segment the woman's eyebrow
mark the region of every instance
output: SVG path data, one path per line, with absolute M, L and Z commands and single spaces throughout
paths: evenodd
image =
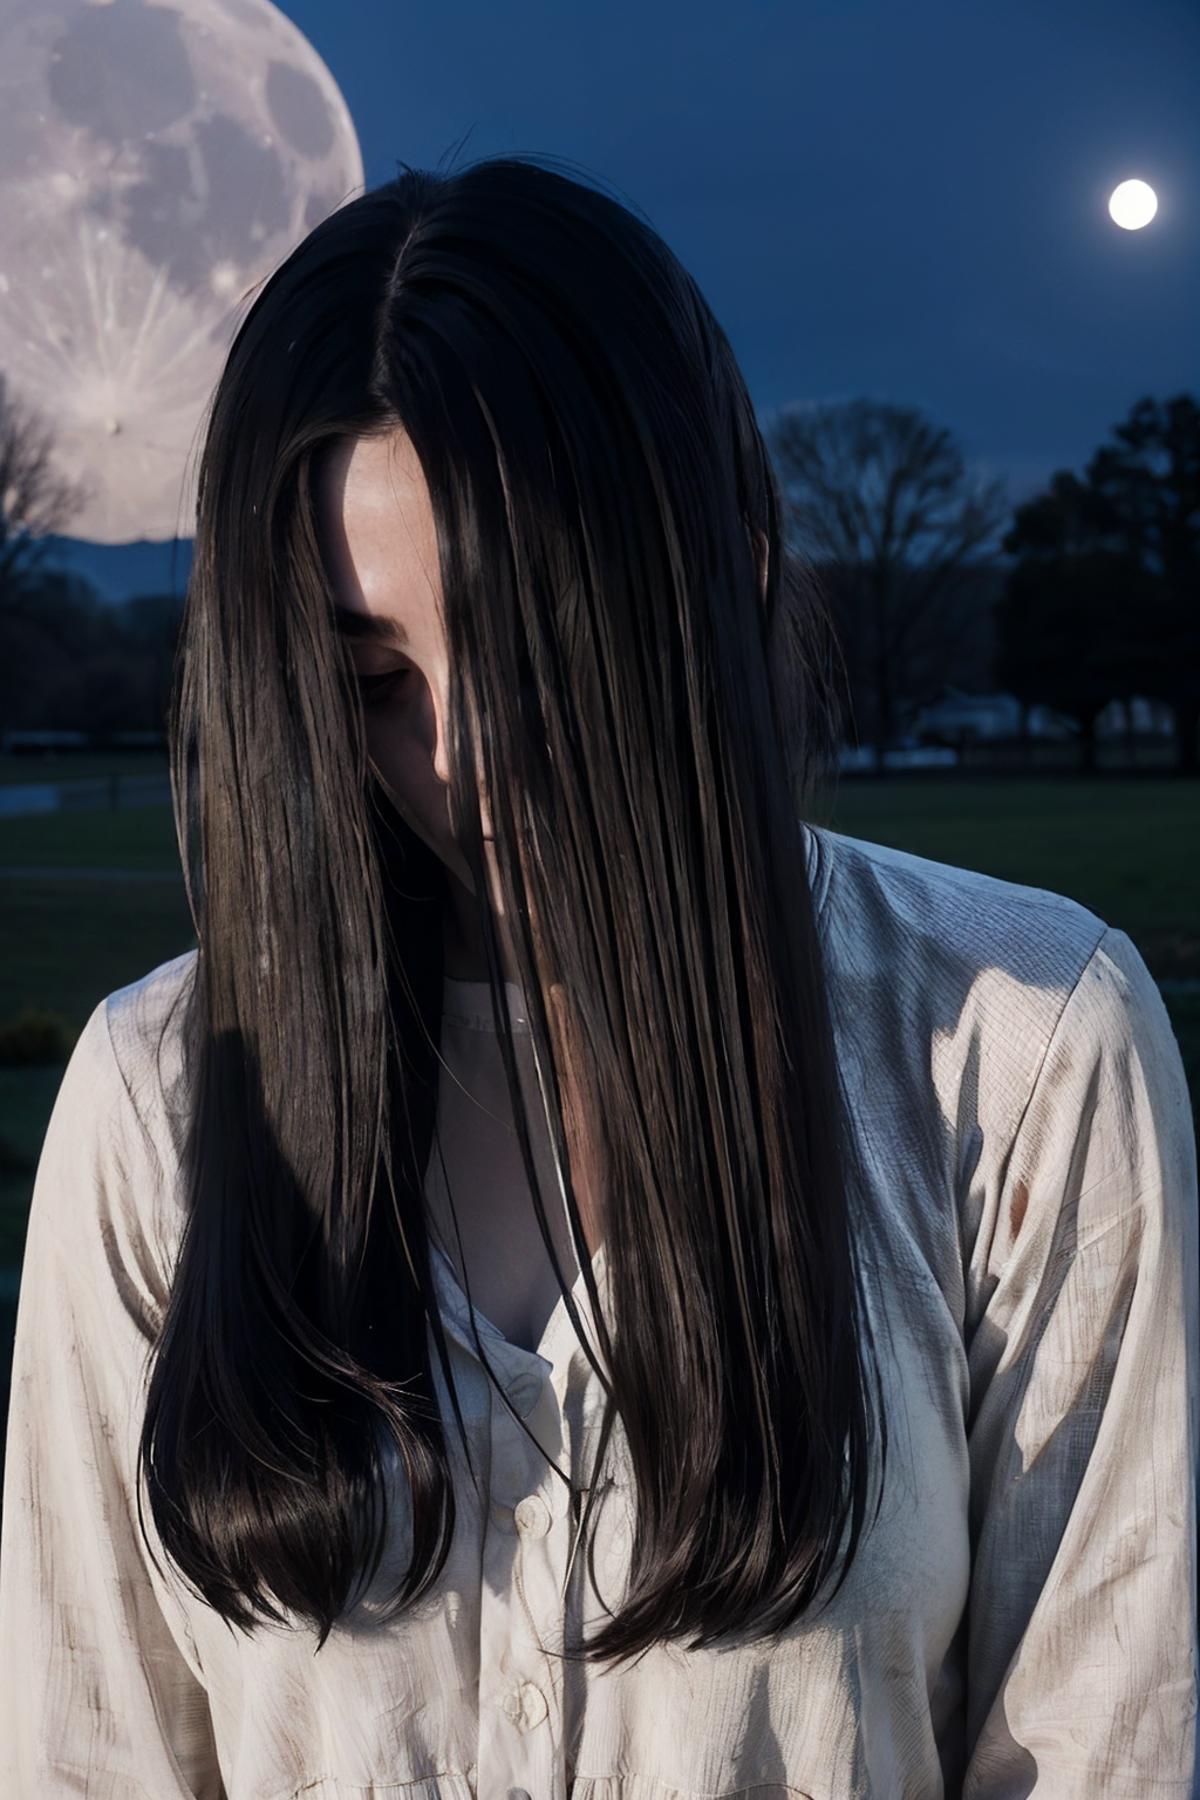
M 403 648 L 409 644 L 409 635 L 401 623 L 383 615 L 366 614 L 335 603 L 335 621 L 338 632 L 349 638 Z

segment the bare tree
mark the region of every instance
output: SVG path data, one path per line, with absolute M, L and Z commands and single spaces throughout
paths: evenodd
M 1003 483 L 972 477 L 955 439 L 916 410 L 861 398 L 855 401 L 783 408 L 766 432 L 784 499 L 788 534 L 797 550 L 813 562 L 829 591 L 853 692 L 863 700 L 880 773 L 883 748 L 910 714 L 951 678 L 963 639 L 980 625 L 981 579 L 1007 512 Z
M 34 411 L 10 393 L 6 377 L 0 372 L 0 606 L 7 605 L 26 589 L 29 579 L 45 553 L 47 536 L 63 529 L 87 497 L 87 489 L 58 475 L 53 465 L 53 433 Z

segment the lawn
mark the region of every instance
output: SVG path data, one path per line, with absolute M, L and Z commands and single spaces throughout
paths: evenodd
M 161 805 L 57 811 L 10 819 L 0 817 L 0 870 L 20 866 L 75 868 L 100 867 L 157 871 L 182 877 L 171 809 Z
M 120 774 L 166 774 L 168 767 L 167 756 L 136 749 L 106 751 L 53 752 L 46 754 L 0 754 L 0 785 L 19 785 L 66 781 Z

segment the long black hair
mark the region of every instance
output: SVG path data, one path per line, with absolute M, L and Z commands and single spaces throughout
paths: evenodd
M 616 1661 L 669 1638 L 693 1647 L 789 1627 L 857 1551 L 881 1419 L 867 1402 L 867 1352 L 878 1376 L 855 1255 L 861 1187 L 836 1059 L 800 816 L 837 738 L 823 609 L 785 556 L 775 475 L 729 343 L 690 275 L 635 210 L 541 157 L 503 156 L 438 173 L 408 168 L 327 217 L 265 282 L 236 334 L 210 408 L 199 467 L 197 535 L 168 716 L 175 818 L 198 946 L 179 1015 L 188 1093 L 182 1236 L 152 1371 L 138 1457 L 165 1552 L 206 1603 L 243 1630 L 285 1608 L 325 1637 L 380 1564 L 389 1500 L 410 1508 L 412 1556 L 389 1617 L 426 1592 L 447 1557 L 456 1511 L 426 1335 L 428 1320 L 465 1444 L 431 1272 L 423 1190 L 437 1106 L 446 868 L 391 804 L 367 748 L 361 700 L 321 552 L 315 490 L 322 459 L 339 439 L 407 432 L 420 459 L 435 515 L 449 659 L 450 820 L 472 871 L 514 1118 L 540 1225 L 576 1330 L 585 1330 L 553 1248 L 525 1119 L 482 852 L 475 746 L 481 746 L 502 883 L 562 1190 L 601 1345 L 585 1349 L 606 1393 L 600 1455 L 618 1421 L 638 1503 L 629 1600 L 580 1655 Z M 611 1315 L 602 1312 L 572 1183 L 585 1153 L 602 1195 Z

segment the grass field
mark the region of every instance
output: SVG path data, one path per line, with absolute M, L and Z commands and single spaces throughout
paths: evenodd
M 136 749 L 111 751 L 88 751 L 17 755 L 0 754 L 0 786 L 61 782 L 126 773 L 134 775 L 165 774 L 168 768 L 167 757 Z
M 0 817 L 0 868 L 31 865 L 60 867 L 65 870 L 92 867 L 154 871 L 179 876 L 180 868 L 171 810 L 165 805 L 46 813 L 10 819 Z

